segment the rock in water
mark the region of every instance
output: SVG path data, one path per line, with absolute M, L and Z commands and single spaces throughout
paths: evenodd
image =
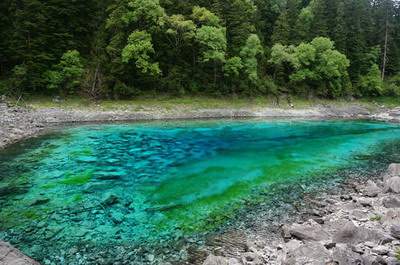
M 5 242 L 1 241 L 0 242 L 0 265 L 40 265 L 40 264 L 32 259 L 25 255 L 17 249 L 13 247 L 9 244 Z
M 49 202 L 51 200 L 47 198 L 40 198 L 38 199 L 37 199 L 30 204 L 30 206 L 35 206 L 45 204 Z
M 388 179 L 385 184 L 385 191 L 387 192 L 391 192 L 399 194 L 400 192 L 400 177 L 393 177 L 389 179 Z
M 108 206 L 109 206 L 119 203 L 119 198 L 116 196 L 112 194 L 108 196 L 102 203 L 103 205 Z

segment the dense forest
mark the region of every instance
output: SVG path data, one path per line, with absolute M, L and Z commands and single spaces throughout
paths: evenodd
M 83 95 L 93 98 L 130 98 L 145 94 L 149 95 L 166 94 L 176 96 L 202 94 L 214 96 L 239 96 L 295 94 L 300 96 L 329 98 L 389 95 L 400 95 L 400 3 L 393 0 L 125 0 L 1 0 L 0 8 L 0 93 L 15 96 L 28 94 L 69 95 Z

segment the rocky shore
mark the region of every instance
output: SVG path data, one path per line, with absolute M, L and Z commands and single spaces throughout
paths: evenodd
M 278 238 L 272 239 L 262 236 L 242 235 L 238 241 L 234 238 L 227 240 L 230 244 L 224 244 L 216 248 L 209 248 L 210 253 L 202 265 L 260 265 L 264 264 L 301 265 L 311 264 L 320 265 L 346 265 L 350 264 L 371 265 L 375 264 L 400 265 L 400 164 L 391 164 L 381 179 L 375 182 L 370 180 L 360 183 L 352 183 L 348 190 L 341 194 L 317 197 L 313 199 L 308 210 L 311 215 L 306 219 L 290 224 L 283 224 L 279 229 Z
M 372 112 L 364 107 L 357 105 L 350 105 L 346 107 L 320 106 L 304 109 L 255 108 L 225 109 L 204 109 L 196 110 L 180 108 L 174 109 L 149 109 L 138 111 L 126 111 L 120 110 L 114 111 L 92 110 L 67 110 L 59 108 L 52 108 L 32 109 L 12 106 L 4 102 L 0 102 L 0 149 L 8 145 L 24 139 L 36 136 L 59 124 L 70 123 L 95 122 L 106 122 L 129 121 L 183 119 L 231 118 L 310 118 L 316 118 L 323 119 L 334 118 L 357 119 L 371 119 L 400 122 L 400 108 L 394 109 L 388 109 L 382 108 L 378 111 Z

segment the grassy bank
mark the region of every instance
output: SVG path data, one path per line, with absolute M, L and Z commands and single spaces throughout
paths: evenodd
M 286 100 L 283 98 L 278 106 L 275 99 L 270 97 L 238 98 L 228 98 L 196 97 L 142 97 L 129 100 L 103 100 L 94 102 L 81 97 L 70 97 L 59 101 L 55 101 L 50 97 L 43 97 L 37 97 L 27 98 L 17 103 L 23 105 L 37 109 L 46 108 L 79 109 L 114 110 L 119 110 L 138 111 L 152 109 L 159 109 L 172 110 L 177 108 L 194 110 L 199 109 L 207 109 L 230 108 L 236 109 L 241 108 L 257 108 L 266 107 L 287 109 L 292 108 Z M 342 99 L 331 100 L 323 99 L 315 99 L 311 100 L 295 97 L 291 99 L 294 109 L 301 109 L 319 106 L 333 106 L 338 107 L 352 105 L 361 105 L 372 110 L 379 107 L 385 107 L 392 108 L 400 106 L 400 97 L 385 97 L 369 99 L 365 98 L 350 101 Z

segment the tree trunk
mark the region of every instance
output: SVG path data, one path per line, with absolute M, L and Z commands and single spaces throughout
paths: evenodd
M 389 9 L 388 5 L 388 1 L 386 1 L 386 9 L 385 26 L 385 34 L 384 47 L 384 51 L 382 65 L 382 70 L 381 77 L 383 81 L 385 79 L 385 75 L 387 60 L 388 41 L 388 33 L 389 29 L 388 16 L 388 9 Z

